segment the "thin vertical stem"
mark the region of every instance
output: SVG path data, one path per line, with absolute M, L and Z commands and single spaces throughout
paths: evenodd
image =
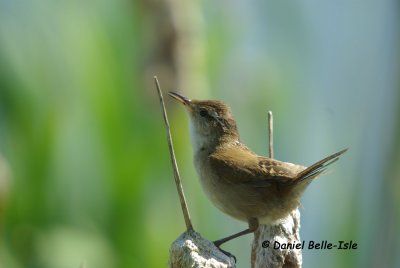
M 178 194 L 185 222 L 187 230 L 192 230 L 193 228 L 191 220 L 184 193 L 181 181 L 177 164 L 173 147 L 169 123 L 166 111 L 162 93 L 160 87 L 159 82 L 156 76 L 154 76 L 154 81 L 155 79 L 156 86 L 160 100 L 160 103 L 162 107 L 164 121 L 166 126 L 167 134 L 168 145 L 173 168 L 175 181 Z
M 273 116 L 272 111 L 269 111 L 268 114 L 268 123 L 269 147 L 269 156 L 270 158 L 274 158 L 273 140 Z

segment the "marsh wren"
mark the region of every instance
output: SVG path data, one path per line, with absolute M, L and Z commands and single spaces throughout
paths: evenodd
M 176 93 L 171 92 L 168 94 L 184 105 L 190 117 L 190 128 L 191 138 L 194 154 L 194 163 L 202 186 L 205 192 L 214 205 L 225 213 L 239 220 L 247 222 L 250 227 L 246 230 L 214 242 L 218 247 L 223 243 L 235 238 L 255 231 L 260 224 L 272 224 L 278 222 L 299 206 L 301 195 L 312 180 L 323 173 L 327 166 L 336 161 L 347 149 L 338 152 L 329 156 L 307 168 L 299 165 L 280 161 L 266 157 L 259 156 L 250 150 L 247 146 L 240 142 L 236 123 L 228 106 L 221 101 L 209 100 L 202 101 L 189 99 Z

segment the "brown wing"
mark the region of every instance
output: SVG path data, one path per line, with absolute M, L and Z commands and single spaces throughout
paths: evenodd
M 224 179 L 228 182 L 236 184 L 244 183 L 253 185 L 256 187 L 263 187 L 272 184 L 284 184 L 294 180 L 297 174 L 305 168 L 303 167 L 292 164 L 279 161 L 265 157 L 258 156 L 242 145 L 233 145 L 219 149 L 209 157 L 210 165 L 220 178 Z

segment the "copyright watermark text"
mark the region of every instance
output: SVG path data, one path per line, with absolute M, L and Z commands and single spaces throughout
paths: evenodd
M 315 241 L 311 240 L 307 242 L 303 240 L 303 241 L 299 242 L 297 241 L 289 243 L 289 242 L 284 243 L 276 241 L 270 241 L 266 240 L 262 242 L 262 248 L 283 249 L 299 249 L 322 250 L 330 250 L 334 249 L 343 250 L 353 250 L 358 248 L 358 244 L 352 241 L 353 240 L 347 241 L 340 240 L 333 242 L 328 242 L 327 240 L 319 241 Z

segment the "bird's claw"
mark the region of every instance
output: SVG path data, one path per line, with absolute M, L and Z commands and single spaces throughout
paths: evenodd
M 232 254 L 231 253 L 224 250 L 219 247 L 221 246 L 217 244 L 219 243 L 214 243 L 215 246 L 224 254 L 230 258 L 233 258 L 236 264 L 237 260 L 236 257 Z

